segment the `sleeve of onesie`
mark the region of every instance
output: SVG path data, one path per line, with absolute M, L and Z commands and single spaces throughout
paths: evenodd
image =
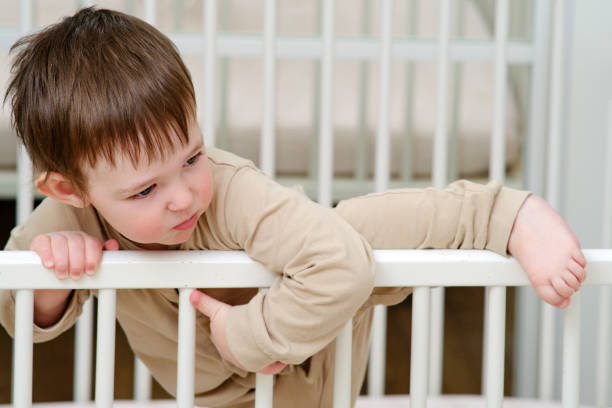
M 401 189 L 372 194 L 343 201 L 336 207 L 337 213 L 350 223 L 371 245 L 375 249 L 488 249 L 502 255 L 507 255 L 507 246 L 516 215 L 529 193 L 504 187 L 495 181 L 484 185 L 462 180 L 453 183 L 443 190 L 428 189 Z M 411 292 L 411 288 L 375 288 L 367 304 L 394 304 L 400 302 Z
M 31 240 L 39 234 L 52 231 L 69 230 L 75 230 L 80 229 L 80 223 L 76 216 L 65 206 L 47 198 L 36 209 L 26 223 L 13 229 L 4 250 L 28 250 Z M 33 329 L 33 342 L 42 342 L 50 340 L 56 337 L 73 326 L 81 312 L 83 303 L 90 297 L 90 290 L 77 290 L 72 292 L 69 302 L 61 318 L 52 326 L 42 328 L 34 324 Z M 10 336 L 14 336 L 15 290 L 0 290 L 0 322 Z
M 373 288 L 374 264 L 370 246 L 364 238 L 331 209 L 318 205 L 296 190 L 282 187 L 255 169 L 245 166 L 235 174 L 225 190 L 225 197 L 219 197 L 229 235 L 252 258 L 280 276 L 266 294 L 258 293 L 248 304 L 232 307 L 226 322 L 226 332 L 229 346 L 237 360 L 250 371 L 256 371 L 275 361 L 282 361 L 289 364 L 299 364 L 332 341 L 345 323 L 367 299 Z

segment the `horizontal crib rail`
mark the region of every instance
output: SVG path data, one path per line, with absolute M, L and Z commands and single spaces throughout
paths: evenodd
M 121 251 L 104 253 L 102 263 L 98 272 L 94 277 L 85 277 L 78 281 L 69 279 L 61 281 L 42 266 L 37 255 L 29 251 L 5 251 L 0 254 L 0 289 L 56 289 L 63 288 L 116 289 L 127 288 L 264 287 L 269 286 L 278 275 L 265 269 L 262 265 L 252 260 L 242 251 Z M 516 261 L 487 251 L 471 250 L 375 250 L 374 256 L 377 267 L 375 286 L 383 287 L 396 286 L 521 286 L 529 285 L 528 279 Z M 587 262 L 587 278 L 583 284 L 606 285 L 612 284 L 612 250 L 591 249 L 584 251 Z M 168 266 L 173 266 L 170 274 Z
M 221 34 L 218 37 L 217 48 L 218 56 L 242 58 L 247 57 L 259 58 L 263 55 L 264 41 L 261 35 L 251 35 Z M 316 37 L 290 37 L 278 36 L 275 49 L 276 56 L 284 58 L 309 59 L 317 59 L 322 58 L 322 40 Z M 413 61 L 435 61 L 437 57 L 437 51 L 438 41 L 434 39 L 393 39 L 392 45 L 393 53 L 393 60 L 398 61 L 406 60 Z M 375 61 L 379 59 L 380 46 L 380 40 L 376 38 L 369 38 L 338 38 L 335 42 L 335 55 L 336 59 L 369 60 Z M 460 62 L 489 62 L 495 58 L 495 43 L 488 41 L 458 40 L 453 42 L 449 49 L 451 61 Z M 205 41 L 203 35 L 189 34 L 168 34 L 169 38 L 174 42 L 183 55 L 201 55 L 205 47 Z M 532 43 L 522 41 L 508 41 L 507 64 L 531 64 L 534 58 L 535 51 Z M 8 49 L 20 36 L 17 30 L 6 30 L 0 30 L 0 49 Z
M 189 304 L 189 296 L 193 287 L 268 287 L 278 275 L 251 260 L 243 251 L 128 251 L 105 252 L 99 273 L 95 277 L 61 281 L 41 266 L 37 255 L 29 251 L 5 251 L 0 254 L 0 289 L 16 289 L 15 365 L 13 394 L 15 407 L 31 406 L 32 354 L 32 290 L 40 288 L 66 288 L 99 289 L 96 389 L 96 407 L 110 407 L 113 403 L 113 389 L 116 289 L 127 288 L 180 288 L 177 370 L 177 407 L 192 407 L 194 402 L 194 363 L 195 311 Z M 416 286 L 414 295 L 411 374 L 411 406 L 424 408 L 427 404 L 428 352 L 429 337 L 428 322 L 431 286 L 486 286 L 491 295 L 487 297 L 488 316 L 486 365 L 488 380 L 484 391 L 489 407 L 502 407 L 505 317 L 505 286 L 528 285 L 527 278 L 516 261 L 487 251 L 427 250 L 376 250 L 374 254 L 377 267 L 376 286 Z M 574 302 L 565 312 L 563 388 L 563 407 L 579 407 L 579 296 L 574 294 Z M 350 407 L 351 340 L 352 324 L 349 320 L 336 341 L 334 408 Z M 585 250 L 588 277 L 586 284 L 612 284 L 612 273 L 605 273 L 612 265 L 612 250 Z M 273 394 L 271 376 L 257 375 L 256 407 L 271 408 Z

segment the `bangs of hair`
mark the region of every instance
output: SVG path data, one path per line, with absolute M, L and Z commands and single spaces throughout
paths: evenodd
M 13 124 L 19 137 L 24 143 L 37 169 L 41 171 L 57 171 L 72 179 L 82 191 L 85 187 L 81 168 L 84 163 L 94 167 L 100 158 L 115 166 L 118 154 L 126 155 L 135 166 L 144 158 L 150 161 L 162 159 L 178 145 L 183 146 L 189 142 L 189 121 L 195 119 L 195 96 L 190 75 L 172 42 L 159 31 L 145 22 L 119 12 L 87 8 L 36 34 L 21 39 L 10 49 L 17 52 L 12 69 L 13 76 L 4 99 L 10 97 L 13 113 Z

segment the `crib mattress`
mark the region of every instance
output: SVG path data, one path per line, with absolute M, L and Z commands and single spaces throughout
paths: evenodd
M 428 408 L 473 408 L 486 407 L 486 403 L 484 398 L 480 396 L 466 395 L 447 395 L 439 397 L 432 397 L 428 399 Z M 408 408 L 410 404 L 409 396 L 405 395 L 394 395 L 377 398 L 363 397 L 358 399 L 355 408 Z M 561 408 L 561 403 L 556 401 L 540 401 L 531 399 L 509 398 L 505 398 L 503 404 L 504 408 Z M 119 400 L 114 402 L 113 406 L 120 408 L 143 408 L 147 407 L 160 408 L 170 408 L 176 407 L 176 402 L 172 400 L 160 400 L 143 403 L 139 403 L 132 401 Z M 42 403 L 34 404 L 34 407 L 43 408 L 50 408 L 95 407 L 94 402 L 86 405 L 68 402 L 60 402 L 58 403 Z M 8 408 L 10 405 L 0 405 L 0 408 Z M 587 406 L 581 405 L 582 408 L 591 408 Z

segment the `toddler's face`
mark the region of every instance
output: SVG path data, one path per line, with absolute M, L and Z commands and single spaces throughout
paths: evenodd
M 152 249 L 162 249 L 164 245 L 178 244 L 188 240 L 195 228 L 197 221 L 209 206 L 213 192 L 211 171 L 206 158 L 201 133 L 197 121 L 191 120 L 189 130 L 189 143 L 184 147 L 178 147 L 163 160 L 154 161 L 150 164 L 144 159 L 139 161 L 139 165 L 135 169 L 129 159 L 120 154 L 114 167 L 105 161 L 100 161 L 94 168 L 84 171 L 88 181 L 89 201 L 117 231 L 133 241 L 143 244 Z

